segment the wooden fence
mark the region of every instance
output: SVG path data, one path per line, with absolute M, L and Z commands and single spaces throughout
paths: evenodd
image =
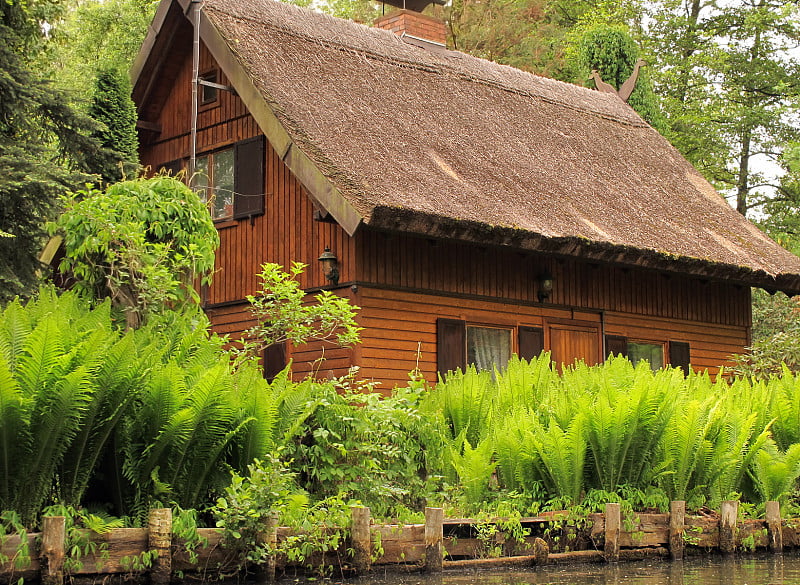
M 686 516 L 684 502 L 672 502 L 669 514 L 623 514 L 618 503 L 606 504 L 605 513 L 592 514 L 578 522 L 578 531 L 566 512 L 555 512 L 532 518 L 522 518 L 516 526 L 525 529 L 527 536 L 513 539 L 504 529 L 509 523 L 480 521 L 473 519 L 444 519 L 441 508 L 426 508 L 424 525 L 380 525 L 371 523 L 369 508 L 353 507 L 348 542 L 321 560 L 352 574 L 368 573 L 374 565 L 391 566 L 399 570 L 441 571 L 448 568 L 487 566 L 531 566 L 555 563 L 605 562 L 654 556 L 681 559 L 687 549 L 714 550 L 729 554 L 741 550 L 767 550 L 780 553 L 785 547 L 800 547 L 800 519 L 781 520 L 778 502 L 767 502 L 765 519 L 743 520 L 738 519 L 738 501 L 723 502 L 720 512 L 706 516 Z M 39 579 L 47 585 L 61 584 L 65 577 L 128 575 L 148 578 L 152 584 L 166 584 L 178 572 L 196 572 L 216 576 L 222 568 L 231 566 L 231 553 L 221 546 L 222 531 L 218 529 L 199 529 L 199 535 L 207 541 L 192 564 L 182 543 L 173 537 L 171 510 L 161 509 L 151 511 L 148 528 L 115 529 L 105 534 L 88 534 L 96 546 L 94 552 L 83 557 L 79 567 L 74 563 L 65 563 L 69 551 L 65 550 L 65 519 L 61 517 L 44 517 L 42 533 L 27 534 L 32 560 L 26 568 L 15 568 L 14 563 L 19 546 L 19 536 L 7 536 L 0 551 L 7 562 L 0 567 L 0 580 L 11 583 L 19 578 Z M 274 516 L 261 536 L 267 543 L 278 543 L 290 533 L 288 528 L 277 527 Z M 271 557 L 258 569 L 266 579 L 274 579 L 277 570 L 289 568 L 285 559 Z M 131 566 L 130 559 L 150 551 L 156 551 L 148 568 Z M 557 551 L 564 548 L 565 526 L 572 526 L 570 546 L 582 543 L 585 550 Z

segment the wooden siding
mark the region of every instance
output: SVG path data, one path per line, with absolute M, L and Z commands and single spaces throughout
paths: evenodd
M 677 341 L 689 342 L 691 349 L 692 365 L 697 369 L 707 369 L 716 374 L 720 365 L 727 364 L 730 355 L 742 351 L 747 341 L 747 328 L 743 326 L 713 325 L 704 322 L 653 317 L 611 311 L 591 312 L 540 304 L 523 305 L 374 288 L 362 285 L 354 301 L 362 307 L 359 320 L 363 327 L 360 365 L 362 377 L 383 381 L 384 388 L 405 384 L 410 371 L 418 366 L 427 381 L 436 381 L 436 318 L 441 317 L 464 320 L 469 323 L 514 327 L 521 326 L 536 326 L 548 329 L 550 323 L 560 329 L 566 323 L 594 323 L 607 335 L 623 335 L 637 340 L 658 342 Z M 550 349 L 552 341 L 546 336 L 546 349 Z
M 595 310 L 599 309 L 635 315 L 645 315 L 684 320 L 750 327 L 750 290 L 746 287 L 632 268 L 624 268 L 570 259 L 559 259 L 516 250 L 484 247 L 462 242 L 450 242 L 365 230 L 356 235 L 358 249 L 359 281 L 421 292 L 436 292 L 506 300 L 513 303 L 537 302 L 537 277 L 545 273 L 552 274 L 554 284 L 553 291 L 546 303 Z

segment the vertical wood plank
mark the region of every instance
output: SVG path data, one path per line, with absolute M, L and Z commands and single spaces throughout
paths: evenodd
M 371 571 L 371 546 L 370 523 L 370 509 L 367 507 L 354 506 L 351 510 L 352 518 L 351 539 L 351 543 L 353 551 L 353 561 L 355 570 L 358 575 L 362 575 Z
M 684 548 L 685 501 L 671 501 L 670 506 L 669 533 L 669 543 L 670 557 L 674 560 L 679 560 L 683 558 Z
M 169 585 L 171 578 L 172 510 L 164 508 L 151 510 L 148 519 L 148 548 L 157 553 L 150 574 L 150 582 L 154 585 Z
M 766 504 L 766 519 L 768 539 L 768 546 L 769 550 L 775 553 L 781 553 L 783 550 L 783 542 L 780 506 L 779 502 L 775 501 L 768 501 Z
M 615 562 L 619 560 L 619 541 L 621 522 L 621 508 L 619 503 L 607 503 L 605 507 L 605 534 L 604 553 L 606 562 Z
M 424 531 L 425 545 L 425 554 L 424 569 L 428 572 L 441 572 L 443 565 L 443 508 L 431 508 L 427 507 L 425 510 L 425 527 Z
M 65 516 L 44 516 L 42 520 L 41 569 L 41 580 L 43 585 L 61 585 L 64 581 L 64 573 L 63 568 L 65 556 Z
M 721 508 L 719 526 L 719 544 L 721 552 L 729 555 L 735 551 L 736 541 L 735 543 L 738 514 L 739 501 L 722 501 Z

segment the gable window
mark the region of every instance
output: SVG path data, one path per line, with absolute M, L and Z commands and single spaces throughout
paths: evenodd
M 265 140 L 263 135 L 238 142 L 230 147 L 196 157 L 196 175 L 194 179 L 194 185 L 202 199 L 208 204 L 212 217 L 216 221 L 247 218 L 262 214 L 264 210 L 264 190 Z
M 218 89 L 215 87 L 210 85 L 206 85 L 202 82 L 207 82 L 215 84 L 219 84 L 217 70 L 212 70 L 199 75 L 200 85 L 200 105 L 208 105 L 217 101 L 218 95 Z

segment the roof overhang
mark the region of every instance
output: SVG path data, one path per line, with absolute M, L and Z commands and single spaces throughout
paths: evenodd
M 762 288 L 771 293 L 779 291 L 791 296 L 800 294 L 800 276 L 789 274 L 770 275 L 764 271 L 688 257 L 661 253 L 657 251 L 613 244 L 574 237 L 549 237 L 524 230 L 456 219 L 394 208 L 378 207 L 374 211 L 368 223 L 371 228 L 393 232 L 411 233 L 425 237 L 464 241 L 483 245 L 512 248 L 517 250 L 614 265 L 648 269 L 661 272 L 692 276 L 705 279 L 723 281 L 744 286 Z

